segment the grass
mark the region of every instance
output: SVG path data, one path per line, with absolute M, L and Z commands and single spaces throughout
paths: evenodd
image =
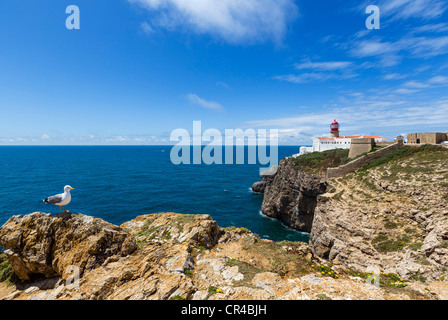
M 231 259 L 226 262 L 227 265 L 231 267 L 236 266 L 238 267 L 238 272 L 240 272 L 244 276 L 243 280 L 238 281 L 234 283 L 235 285 L 250 286 L 251 283 L 256 274 L 257 274 L 264 271 L 247 263 L 243 261 L 241 261 L 237 259 Z
M 307 172 L 316 174 L 324 171 L 328 168 L 333 167 L 337 167 L 344 164 L 348 163 L 351 159 L 348 158 L 349 150 L 347 149 L 336 149 L 320 152 L 315 152 L 303 155 L 296 158 L 291 158 L 296 168 L 300 168 Z
M 0 282 L 4 282 L 9 285 L 11 285 L 15 283 L 19 280 L 17 276 L 14 273 L 12 267 L 7 259 L 7 257 L 4 253 L 0 253 Z
M 210 286 L 208 289 L 208 293 L 206 299 L 206 300 L 212 296 L 213 295 L 217 293 L 222 293 L 222 290 L 219 288 L 214 286 Z
M 352 276 L 361 278 L 369 281 L 372 280 L 372 283 L 377 283 L 380 287 L 393 288 L 403 288 L 407 286 L 406 282 L 397 275 L 392 273 L 384 274 L 375 274 L 367 272 L 362 272 L 354 270 L 346 269 L 346 273 Z
M 407 158 L 413 156 L 424 156 L 426 161 L 431 161 L 440 159 L 440 155 L 448 155 L 448 149 L 440 146 L 432 145 L 424 145 L 419 147 L 402 146 L 388 153 L 377 159 L 371 161 L 363 166 L 359 171 L 365 171 L 371 168 L 379 166 L 390 162 L 396 160 Z M 416 169 L 412 167 L 407 167 L 403 168 L 400 166 L 401 170 L 427 170 L 427 167 L 422 167 Z
M 324 265 L 311 265 L 311 267 L 312 267 L 323 276 L 326 276 L 331 277 L 335 279 L 339 279 L 339 275 L 334 272 L 331 268 L 331 267 Z
M 401 250 L 408 245 L 411 239 L 408 235 L 402 235 L 395 239 L 389 239 L 388 236 L 384 235 L 378 235 L 377 237 L 372 240 L 372 244 L 377 251 L 383 253 L 391 252 L 395 252 Z
M 387 219 L 384 219 L 385 224 L 385 228 L 388 229 L 394 229 L 398 228 L 398 224 L 394 222 L 393 222 L 386 218 Z
M 314 271 L 310 263 L 299 249 L 300 245 L 299 243 L 288 241 L 276 242 L 269 242 L 260 241 L 253 243 L 247 243 L 245 250 L 248 254 L 253 253 L 264 256 L 268 262 L 262 269 L 254 270 L 259 268 L 244 263 L 241 261 L 235 261 L 229 260 L 228 264 L 239 265 L 239 271 L 244 275 L 245 279 L 252 277 L 253 272 L 271 272 L 279 274 L 281 276 L 289 276 L 293 277 L 306 275 Z M 288 250 L 283 249 L 286 246 Z

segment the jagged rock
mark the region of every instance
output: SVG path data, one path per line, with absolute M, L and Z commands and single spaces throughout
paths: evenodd
M 133 220 L 122 225 L 118 230 L 138 239 L 138 249 L 127 255 L 116 254 L 111 256 L 102 263 L 91 269 L 85 268 L 79 280 L 72 283 L 56 278 L 27 282 L 26 286 L 17 286 L 15 294 L 0 283 L 0 299 L 41 300 L 59 299 L 64 300 L 156 300 L 179 299 L 218 300 L 241 299 L 249 300 L 270 299 L 409 299 L 405 292 L 389 293 L 387 289 L 378 288 L 366 283 L 364 279 L 347 276 L 342 265 L 332 269 L 341 274 L 339 278 L 328 277 L 311 267 L 311 263 L 316 263 L 307 244 L 288 242 L 276 243 L 259 237 L 242 228 L 219 228 L 208 215 L 183 215 L 170 213 L 140 216 Z M 338 238 L 331 247 L 337 258 L 345 259 L 348 249 L 341 246 Z M 437 293 L 433 295 L 424 290 L 420 296 L 424 298 L 436 299 L 443 296 L 443 290 L 437 290 L 438 286 L 432 285 L 430 289 Z M 75 246 L 69 250 L 83 249 L 85 246 Z M 90 230 L 90 227 L 81 225 L 82 230 Z M 29 239 L 28 234 L 17 238 Z M 45 242 L 46 236 L 38 238 Z M 94 217 L 86 220 L 94 222 Z M 367 249 L 358 245 L 363 250 Z
M 252 191 L 258 193 L 264 193 L 266 188 L 267 182 L 263 181 L 258 181 L 260 182 L 255 182 L 252 186 Z
M 262 181 L 256 182 L 252 185 L 252 188 L 253 192 L 260 193 L 264 193 L 265 191 L 266 186 L 270 183 L 271 183 L 277 173 L 278 169 L 278 166 L 274 166 L 267 170 L 265 171 L 260 174 L 260 176 L 262 179 Z
M 23 280 L 28 280 L 36 276 L 43 276 L 48 278 L 60 276 L 65 280 L 73 270 L 66 269 L 70 266 L 78 267 L 81 275 L 84 271 L 100 266 L 110 256 L 127 256 L 136 249 L 136 243 L 134 238 L 119 227 L 100 219 L 80 214 L 73 214 L 67 213 L 54 216 L 45 213 L 37 212 L 25 216 L 12 216 L 0 229 L 0 244 L 4 249 L 10 263 L 16 275 Z

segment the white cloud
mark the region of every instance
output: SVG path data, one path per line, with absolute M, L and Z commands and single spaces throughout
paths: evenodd
M 242 44 L 264 42 L 268 40 L 280 44 L 285 34 L 288 23 L 298 16 L 298 9 L 293 0 L 207 0 L 128 0 L 132 3 L 137 3 L 150 11 L 152 28 L 161 28 L 172 30 L 190 31 L 199 34 L 207 34 L 233 44 Z
M 336 79 L 340 80 L 349 79 L 353 78 L 357 76 L 357 74 L 351 73 L 340 74 L 338 73 L 313 72 L 309 73 L 305 73 L 297 75 L 293 74 L 277 76 L 274 77 L 274 79 L 287 82 L 298 84 L 306 83 L 316 81 L 322 82 L 323 81 L 327 81 L 332 79 Z
M 391 67 L 399 64 L 405 56 L 414 58 L 421 58 L 426 59 L 448 53 L 448 36 L 434 37 L 427 36 L 417 37 L 411 34 L 409 34 L 396 41 L 384 41 L 379 38 L 357 41 L 359 40 L 354 40 L 350 45 L 350 54 L 355 57 L 359 58 L 378 57 L 380 60 L 380 67 Z
M 435 24 L 426 24 L 418 27 L 413 30 L 413 33 L 421 33 L 432 32 L 436 33 L 447 32 L 448 30 L 448 24 L 446 23 L 439 23 Z
M 300 63 L 296 63 L 294 66 L 297 71 L 306 71 L 298 74 L 291 74 L 275 76 L 274 79 L 298 84 L 312 82 L 316 81 L 321 82 L 333 79 L 344 80 L 356 77 L 359 75 L 353 72 L 353 63 L 348 61 L 331 61 L 313 62 L 309 60 L 305 60 Z
M 194 94 L 191 93 L 187 95 L 187 98 L 190 102 L 191 103 L 199 106 L 203 108 L 209 109 L 217 111 L 223 111 L 224 109 L 224 107 L 220 104 L 216 102 L 212 101 L 208 101 Z
M 443 14 L 447 8 L 446 2 L 442 0 L 383 0 L 377 5 L 381 8 L 381 13 L 386 15 L 390 20 L 400 19 L 419 18 L 427 20 L 437 18 Z
M 41 137 L 42 140 L 47 140 L 51 138 L 48 134 L 42 134 Z
M 334 61 L 318 62 L 314 62 L 308 61 L 299 64 L 295 64 L 295 68 L 299 70 L 306 69 L 321 70 L 332 71 L 336 70 L 345 69 L 351 66 L 353 62 L 343 61 Z
M 404 75 L 396 73 L 390 73 L 392 74 L 387 74 L 383 76 L 383 79 L 388 80 L 396 80 L 406 78 L 406 75 Z
M 404 84 L 405 87 L 415 88 L 419 89 L 424 88 L 428 88 L 429 86 L 428 84 L 417 81 L 412 80 L 405 83 Z
M 447 4 L 445 0 L 380 0 L 375 3 L 380 9 L 382 21 L 390 21 L 412 19 L 416 19 L 429 20 L 441 17 L 447 9 Z M 372 0 L 366 0 L 355 9 L 358 10 L 362 10 L 364 11 L 367 6 L 372 4 Z
M 312 136 L 323 136 L 329 132 L 329 126 L 332 120 L 336 118 L 341 124 L 341 131 L 342 135 L 366 134 L 378 134 L 391 139 L 404 131 L 411 132 L 418 130 L 422 131 L 441 130 L 448 121 L 448 97 L 439 99 L 418 101 L 408 98 L 408 93 L 415 90 L 397 87 L 399 88 L 390 88 L 383 91 L 378 90 L 362 93 L 352 92 L 340 97 L 340 101 L 323 110 L 286 117 L 256 120 L 245 122 L 246 126 L 254 128 L 275 128 L 284 133 L 280 137 L 280 144 L 294 143 L 299 144 L 310 144 Z M 287 138 L 288 129 L 295 133 L 302 139 L 295 141 Z
M 144 31 L 142 32 L 148 35 L 151 34 L 155 32 L 153 28 L 146 22 L 143 22 L 140 26 L 142 31 Z
M 448 77 L 444 76 L 436 76 L 432 78 L 427 81 L 432 84 L 441 85 L 448 84 Z

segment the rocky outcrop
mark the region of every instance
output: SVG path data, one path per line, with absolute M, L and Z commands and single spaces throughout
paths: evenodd
M 446 270 L 448 266 L 448 186 L 445 182 L 447 177 L 448 153 L 435 151 L 417 153 L 413 156 L 404 157 L 367 170 L 353 173 L 339 179 L 329 180 L 331 193 L 326 193 L 320 197 L 315 211 L 315 217 L 309 243 L 314 254 L 335 264 L 340 264 L 355 270 L 364 271 L 371 267 L 388 274 L 395 274 L 405 280 L 418 280 L 424 283 L 448 278 Z
M 0 245 L 3 249 L 16 275 L 24 281 L 43 276 L 48 278 L 58 276 L 65 280 L 71 272 L 72 266 L 78 267 L 81 274 L 86 270 L 93 269 L 116 257 L 130 255 L 136 248 L 136 240 L 121 228 L 111 224 L 101 219 L 83 215 L 66 213 L 54 216 L 45 213 L 38 212 L 23 216 L 12 216 L 0 229 Z
M 324 261 L 314 257 L 308 244 L 285 241 L 278 243 L 260 238 L 245 228 L 221 228 L 207 215 L 186 215 L 171 213 L 142 215 L 118 227 L 95 218 L 79 215 L 68 217 L 52 217 L 46 214 L 37 213 L 22 217 L 15 217 L 2 228 L 2 243 L 14 248 L 24 261 L 39 261 L 41 275 L 52 278 L 31 279 L 8 287 L 0 283 L 0 299 L 13 300 L 167 300 L 217 300 L 316 299 L 405 299 L 414 298 L 435 299 L 444 297 L 444 284 L 439 282 L 422 285 L 413 283 L 401 291 L 390 292 L 387 288 L 376 287 L 353 275 L 340 266 L 328 264 Z M 51 261 L 61 255 L 60 248 L 65 248 L 68 260 L 86 266 L 79 279 L 65 279 Z M 84 250 L 88 245 L 84 241 L 90 241 L 93 251 Z M 15 257 L 9 252 L 10 262 L 14 262 Z M 103 233 L 93 226 L 108 230 Z M 5 233 L 14 233 L 16 236 L 6 236 Z M 45 265 L 43 257 L 50 257 Z M 103 236 L 103 241 L 96 241 Z M 104 260 L 107 251 L 109 256 Z
M 304 232 L 311 232 L 312 224 L 314 217 L 314 212 L 317 201 L 317 196 L 325 192 L 327 187 L 327 182 L 322 177 L 309 174 L 295 166 L 291 158 L 284 158 L 281 162 L 275 175 L 271 181 L 266 184 L 262 208 L 262 213 L 268 216 L 279 220 L 289 227 Z
M 265 171 L 260 174 L 262 181 L 255 182 L 252 186 L 252 191 L 258 193 L 264 193 L 267 185 L 271 183 L 275 176 L 277 172 L 278 168 L 278 166 L 274 166 L 267 170 Z

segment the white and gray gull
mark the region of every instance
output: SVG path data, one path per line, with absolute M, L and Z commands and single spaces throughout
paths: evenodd
M 70 191 L 75 189 L 68 185 L 67 184 L 64 188 L 64 193 L 55 195 L 43 200 L 43 202 L 51 204 L 58 206 L 60 206 L 61 212 L 62 214 L 62 208 L 65 212 L 69 212 L 62 206 L 68 205 L 71 201 L 71 196 Z

